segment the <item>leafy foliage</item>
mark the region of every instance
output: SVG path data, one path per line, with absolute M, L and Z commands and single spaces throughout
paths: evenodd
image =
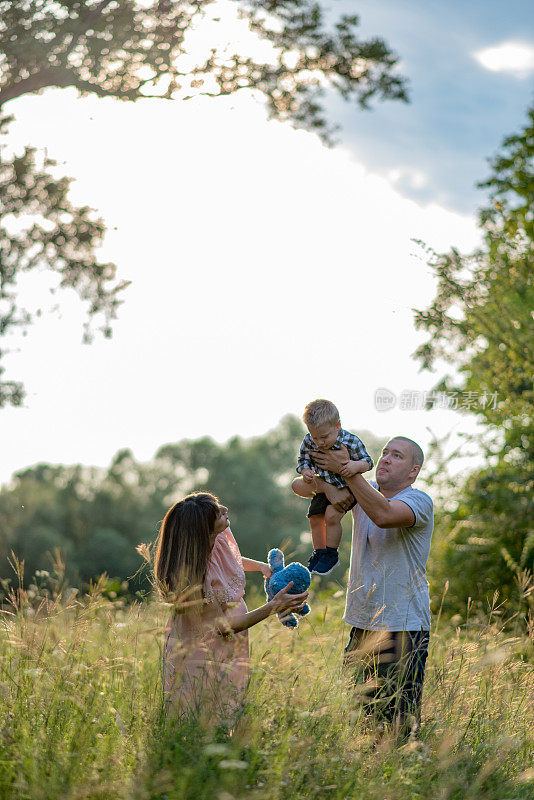
M 191 54 L 187 34 L 201 20 L 214 0 L 95 0 L 88 2 L 73 0 L 0 0 L 0 107 L 8 100 L 49 87 L 75 87 L 81 93 L 130 100 L 151 96 L 174 98 L 185 82 L 191 91 L 225 96 L 242 88 L 256 89 L 265 95 L 272 115 L 315 130 L 327 138 L 329 127 L 320 101 L 325 85 L 338 91 L 347 100 L 355 98 L 365 108 L 373 97 L 407 100 L 405 81 L 395 70 L 398 59 L 380 37 L 362 41 L 356 35 L 358 16 L 344 14 L 331 26 L 320 3 L 307 0 L 237 0 L 217 7 L 217 11 L 229 15 L 233 4 L 255 33 L 272 45 L 272 58 L 263 61 L 209 47 L 203 59 Z
M 119 451 L 107 470 L 77 466 L 55 466 L 42 464 L 16 473 L 11 485 L 0 491 L 0 574 L 7 577 L 11 572 L 8 561 L 11 550 L 25 565 L 25 574 L 28 579 L 38 570 L 49 567 L 50 557 L 57 548 L 64 557 L 71 582 L 86 582 L 104 572 L 124 580 L 131 578 L 142 563 L 134 550 L 138 543 L 154 541 L 161 520 L 170 505 L 191 490 L 212 491 L 229 507 L 232 528 L 245 555 L 264 560 L 268 549 L 286 543 L 298 549 L 301 531 L 307 530 L 306 503 L 295 496 L 289 486 L 295 474 L 296 456 L 305 430 L 297 417 L 287 416 L 272 430 L 261 436 L 248 439 L 235 437 L 220 445 L 208 437 L 165 445 L 160 448 L 151 462 L 139 464 L 129 450 Z M 369 434 L 362 434 L 371 453 L 375 456 L 382 442 Z M 134 589 L 145 582 L 138 576 L 131 584 Z
M 26 577 L 30 578 L 38 570 L 49 568 L 51 556 L 57 548 L 66 560 L 70 582 L 86 582 L 103 572 L 126 579 L 134 574 L 140 565 L 134 546 L 154 534 L 158 520 L 161 516 L 162 500 L 160 496 L 150 494 L 155 487 L 150 481 L 150 470 L 136 463 L 129 451 L 122 451 L 114 459 L 109 469 L 103 472 L 92 468 L 39 465 L 17 473 L 11 487 L 0 492 L 0 516 L 1 522 L 0 553 L 3 576 L 9 576 L 7 558 L 12 550 L 24 564 Z
M 436 388 L 469 392 L 480 399 L 496 396 L 496 402 L 478 403 L 462 411 L 477 414 L 487 431 L 482 439 L 489 465 L 469 478 L 463 488 L 458 509 L 444 520 L 448 543 L 441 568 L 452 581 L 450 599 L 459 608 L 468 596 L 481 599 L 498 590 L 507 595 L 516 595 L 518 582 L 530 596 L 533 590 L 524 588 L 534 565 L 533 535 L 531 525 L 533 508 L 534 468 L 533 385 L 534 363 L 532 345 L 534 203 L 534 112 L 531 108 L 527 125 L 521 133 L 505 140 L 501 154 L 491 161 L 493 173 L 483 185 L 491 191 L 491 205 L 480 212 L 480 223 L 484 236 L 484 247 L 466 258 L 456 251 L 434 257 L 433 266 L 438 278 L 438 294 L 429 309 L 416 312 L 416 325 L 432 336 L 415 354 L 428 370 L 441 358 L 458 368 L 458 378 L 445 377 Z
M 64 177 L 55 179 L 49 170 L 55 168 L 55 162 L 48 158 L 39 158 L 34 148 L 25 148 L 21 155 L 6 155 L 1 137 L 5 137 L 10 117 L 0 118 L 0 336 L 4 336 L 14 327 L 24 328 L 32 322 L 32 315 L 18 303 L 17 284 L 19 276 L 32 270 L 47 268 L 58 276 L 59 288 L 73 288 L 87 304 L 89 317 L 103 317 L 102 331 L 107 336 L 111 335 L 110 320 L 115 317 L 119 302 L 118 295 L 127 283 L 116 281 L 114 264 L 100 263 L 94 251 L 102 242 L 105 229 L 103 222 L 87 207 L 76 207 L 70 201 L 68 195 L 70 180 Z M 20 405 L 23 399 L 23 389 L 20 383 L 0 380 L 0 407 L 7 404 Z M 90 339 L 90 331 L 87 325 L 85 337 Z M 0 365 L 0 379 L 5 369 Z
M 372 98 L 407 100 L 405 81 L 396 71 L 397 58 L 382 39 L 359 40 L 355 33 L 359 18 L 343 15 L 331 26 L 320 4 L 309 0 L 233 0 L 216 8 L 229 17 L 234 6 L 259 38 L 269 44 L 272 57 L 258 60 L 208 46 L 204 55 L 191 55 L 187 35 L 201 22 L 213 0 L 0 0 L 0 111 L 8 101 L 52 87 L 73 87 L 80 93 L 131 101 L 150 96 L 171 99 L 199 93 L 223 97 L 244 88 L 257 91 L 265 97 L 271 115 L 316 132 L 330 143 L 332 130 L 321 100 L 326 88 L 337 90 L 345 100 L 356 100 L 364 109 Z M 32 316 L 17 304 L 17 279 L 24 271 L 45 267 L 60 275 L 60 287 L 73 287 L 89 305 L 89 317 L 104 313 L 103 334 L 111 335 L 110 321 L 115 317 L 120 290 L 127 284 L 115 282 L 115 265 L 100 263 L 95 255 L 106 228 L 87 207 L 75 208 L 68 199 L 69 179 L 55 179 L 50 171 L 55 165 L 49 158 L 39 160 L 34 149 L 27 147 L 22 155 L 8 155 L 0 145 L 0 337 L 16 326 L 28 326 Z M 5 369 L 0 363 L 0 405 L 21 405 L 24 395 L 22 384 L 1 379 Z M 0 136 L 5 136 L 10 118 L 0 115 Z

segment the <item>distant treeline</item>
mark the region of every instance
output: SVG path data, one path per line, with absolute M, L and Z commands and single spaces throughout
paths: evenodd
M 0 577 L 14 577 L 8 559 L 12 550 L 24 563 L 25 583 L 31 579 L 36 570 L 49 569 L 53 552 L 59 549 L 66 563 L 67 575 L 72 585 L 82 585 L 104 572 L 110 576 L 129 581 L 131 589 L 148 588 L 146 576 L 136 574 L 144 562 L 134 548 L 142 542 L 149 543 L 155 541 L 161 520 L 170 505 L 192 490 L 206 490 L 214 493 L 229 507 L 232 527 L 238 538 L 242 551 L 251 557 L 265 559 L 268 548 L 287 542 L 294 548 L 299 546 L 301 533 L 307 529 L 306 504 L 292 493 L 290 483 L 295 475 L 296 457 L 305 429 L 297 417 L 287 416 L 272 430 L 261 436 L 245 439 L 236 436 L 222 445 L 207 437 L 162 446 L 151 462 L 137 462 L 129 449 L 118 452 L 107 470 L 78 465 L 72 466 L 41 464 L 16 473 L 10 485 L 0 490 Z M 382 441 L 368 433 L 359 432 L 374 458 L 378 455 Z
M 302 533 L 308 530 L 306 501 L 296 497 L 290 489 L 304 427 L 298 418 L 288 415 L 272 430 L 263 435 L 246 439 L 237 436 L 220 445 L 209 437 L 164 445 L 150 462 L 137 462 L 129 449 L 117 453 L 108 469 L 42 464 L 15 473 L 11 483 L 0 490 L 0 579 L 15 578 L 9 559 L 12 552 L 24 565 L 24 585 L 29 587 L 36 572 L 51 569 L 55 552 L 65 561 L 68 584 L 82 589 L 105 572 L 113 589 L 120 587 L 130 595 L 150 590 L 148 567 L 135 548 L 141 543 L 154 543 L 166 509 L 174 502 L 193 490 L 212 491 L 229 507 L 232 527 L 244 554 L 264 560 L 269 547 L 284 545 L 293 556 L 305 560 L 311 545 L 302 543 Z M 428 567 L 434 611 L 439 607 L 444 588 L 448 587 L 443 608 L 450 612 L 464 611 L 470 599 L 488 609 L 497 593 L 497 606 L 504 598 L 512 601 L 508 608 L 527 610 L 533 599 L 532 567 L 534 544 L 529 528 L 532 506 L 528 467 L 503 461 L 452 480 L 435 447 L 431 447 L 417 486 L 430 492 L 435 501 L 436 523 Z M 385 440 L 364 431 L 357 431 L 376 463 Z M 348 566 L 350 520 L 347 514 L 340 569 L 333 578 L 343 583 L 343 570 Z

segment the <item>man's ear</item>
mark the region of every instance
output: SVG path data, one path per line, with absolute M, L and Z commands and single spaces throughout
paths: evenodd
M 410 476 L 413 476 L 413 480 L 415 480 L 415 479 L 419 473 L 422 465 L 414 464 L 411 469 L 410 472 Z

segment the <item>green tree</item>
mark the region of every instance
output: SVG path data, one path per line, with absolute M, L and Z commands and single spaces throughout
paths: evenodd
M 466 258 L 457 251 L 435 256 L 431 262 L 438 279 L 437 297 L 427 310 L 416 312 L 416 325 L 431 335 L 415 354 L 426 370 L 443 360 L 457 368 L 456 376 L 445 376 L 435 389 L 462 393 L 462 412 L 476 415 L 484 427 L 483 444 L 487 465 L 468 477 L 456 508 L 442 521 L 446 544 L 443 551 L 442 576 L 451 578 L 451 604 L 458 608 L 470 596 L 477 599 L 491 597 L 496 589 L 504 596 L 517 598 L 518 586 L 524 594 L 534 563 L 534 533 L 532 529 L 534 474 L 533 386 L 534 364 L 532 347 L 534 201 L 534 109 L 529 109 L 527 126 L 518 134 L 505 139 L 501 152 L 491 162 L 492 174 L 481 186 L 490 189 L 490 204 L 479 213 L 484 240 L 481 249 Z
M 32 317 L 18 302 L 17 283 L 20 275 L 34 269 L 45 267 L 58 276 L 58 288 L 73 288 L 87 305 L 89 318 L 102 320 L 101 329 L 106 336 L 111 336 L 110 322 L 116 315 L 120 291 L 127 283 L 116 281 L 114 264 L 100 262 L 95 255 L 95 248 L 101 244 L 105 229 L 102 221 L 87 207 L 76 207 L 70 201 L 68 195 L 70 180 L 66 178 L 55 179 L 48 170 L 56 165 L 50 158 L 41 158 L 33 148 L 26 148 L 20 156 L 6 155 L 6 148 L 1 141 L 10 117 L 0 117 L 0 337 L 6 335 L 13 327 L 24 328 L 31 323 Z M 5 369 L 1 363 L 3 352 L 0 348 L 0 405 L 20 405 L 24 395 L 20 382 L 1 380 Z M 87 341 L 92 337 L 88 324 L 84 335 Z
M 245 555 L 264 560 L 268 549 L 286 542 L 294 553 L 301 547 L 301 533 L 308 530 L 305 501 L 295 496 L 290 487 L 295 472 L 298 450 L 306 429 L 296 417 L 287 415 L 275 428 L 260 436 L 245 439 L 237 436 L 220 445 L 207 436 L 196 440 L 184 440 L 161 447 L 150 462 L 138 463 L 129 450 L 119 451 L 106 470 L 79 466 L 54 466 L 43 464 L 18 472 L 10 485 L 0 489 L 0 578 L 10 575 L 8 559 L 12 550 L 25 564 L 25 575 L 28 580 L 37 569 L 48 569 L 54 550 L 59 549 L 66 562 L 67 574 L 72 582 L 86 582 L 104 572 L 121 580 L 129 580 L 143 563 L 135 550 L 137 544 L 154 542 L 166 509 L 190 491 L 212 491 L 229 507 L 232 528 Z M 362 437 L 375 458 L 382 442 L 366 432 Z M 146 584 L 139 576 L 132 584 L 132 589 Z
M 254 558 L 265 559 L 268 549 L 290 539 L 297 546 L 302 531 L 306 529 L 305 508 L 290 489 L 290 482 L 295 475 L 296 458 L 304 430 L 301 422 L 290 416 L 283 419 L 278 427 L 264 435 L 248 439 L 235 436 L 223 445 L 218 444 L 208 437 L 192 441 L 184 441 L 161 448 L 156 455 L 155 461 L 161 471 L 179 476 L 187 475 L 188 479 L 180 488 L 214 492 L 228 506 L 233 530 L 244 553 Z
M 161 448 L 156 455 L 155 462 L 160 473 L 188 476 L 187 482 L 181 484 L 180 488 L 210 491 L 216 494 L 229 509 L 232 528 L 244 553 L 254 558 L 265 559 L 268 549 L 289 541 L 302 558 L 307 553 L 300 549 L 301 534 L 310 530 L 306 517 L 307 503 L 295 496 L 290 487 L 293 478 L 297 476 L 296 469 L 297 457 L 305 429 L 300 420 L 292 415 L 286 415 L 276 428 L 260 436 L 246 439 L 236 436 L 221 446 L 208 437 L 192 441 L 184 441 Z M 363 438 L 375 459 L 384 442 L 367 432 Z
M 173 98 L 185 82 L 193 92 L 226 95 L 243 88 L 258 90 L 266 97 L 271 115 L 316 130 L 326 137 L 330 129 L 321 100 L 325 85 L 337 90 L 347 100 L 355 99 L 364 108 L 374 96 L 406 100 L 405 82 L 395 71 L 397 58 L 380 37 L 362 41 L 355 35 L 359 21 L 356 15 L 343 15 L 331 26 L 320 3 L 309 0 L 233 0 L 240 14 L 258 36 L 272 45 L 272 59 L 260 60 L 209 48 L 199 63 L 184 65 L 182 57 L 188 53 L 188 32 L 203 16 L 213 0 L 97 0 L 88 3 L 77 0 L 0 0 L 0 107 L 12 99 L 50 87 L 75 87 L 81 93 L 130 100 L 151 96 Z
M 0 574 L 7 578 L 10 573 L 8 559 L 12 550 L 25 564 L 25 576 L 29 580 L 37 569 L 48 569 L 55 549 L 59 549 L 66 562 L 67 574 L 73 583 L 86 582 L 104 571 L 123 580 L 130 579 L 142 563 L 134 549 L 139 542 L 154 537 L 165 506 L 162 492 L 152 464 L 138 464 L 129 451 L 120 451 L 107 470 L 77 466 L 70 467 L 42 464 L 16 473 L 10 485 L 0 490 Z M 142 578 L 133 581 L 133 589 L 144 583 Z
M 317 132 L 325 141 L 332 142 L 333 128 L 328 122 L 323 100 L 327 87 L 365 109 L 373 98 L 406 100 L 405 80 L 396 72 L 397 58 L 381 38 L 363 40 L 357 37 L 358 17 L 344 14 L 331 25 L 320 3 L 309 0 L 235 0 L 234 5 L 256 35 L 272 45 L 272 59 L 261 60 L 208 47 L 207 52 L 194 63 L 185 65 L 189 32 L 204 16 L 213 0 L 0 0 L 0 137 L 6 137 L 10 117 L 2 116 L 4 106 L 14 99 L 52 87 L 74 87 L 80 93 L 133 101 L 152 96 L 172 99 L 198 93 L 224 97 L 241 89 L 254 89 L 264 96 L 271 116 Z M 125 284 L 116 281 L 114 264 L 100 263 L 95 253 L 104 233 L 104 224 L 89 208 L 73 206 L 68 197 L 69 179 L 55 179 L 50 171 L 54 164 L 28 147 L 21 155 L 10 153 L 0 144 L 0 336 L 31 322 L 31 315 L 17 303 L 16 284 L 20 273 L 43 266 L 58 274 L 60 287 L 73 287 L 87 303 L 89 316 L 101 319 L 104 335 L 111 335 L 110 322 L 116 314 L 119 293 Z M 24 397 L 22 384 L 2 379 L 5 370 L 0 363 L 0 405 L 19 405 Z

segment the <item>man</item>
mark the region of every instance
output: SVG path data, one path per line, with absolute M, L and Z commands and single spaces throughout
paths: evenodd
M 433 502 L 427 494 L 412 487 L 423 463 L 424 456 L 420 446 L 406 437 L 398 436 L 386 444 L 376 470 L 376 482 L 367 482 L 361 474 L 353 474 L 347 451 L 343 449 L 309 453 L 318 466 L 343 475 L 349 489 L 340 490 L 315 477 L 315 490 L 324 492 L 335 507 L 345 511 L 356 500 L 357 504 L 353 509 L 353 529 L 351 562 L 344 618 L 352 627 L 345 653 L 346 666 L 358 665 L 357 679 L 367 681 L 369 704 L 377 717 L 393 723 L 402 735 L 416 730 L 419 724 L 422 690 L 431 623 L 428 584 L 425 571 L 433 528 Z M 310 487 L 294 487 L 297 493 L 310 496 Z

